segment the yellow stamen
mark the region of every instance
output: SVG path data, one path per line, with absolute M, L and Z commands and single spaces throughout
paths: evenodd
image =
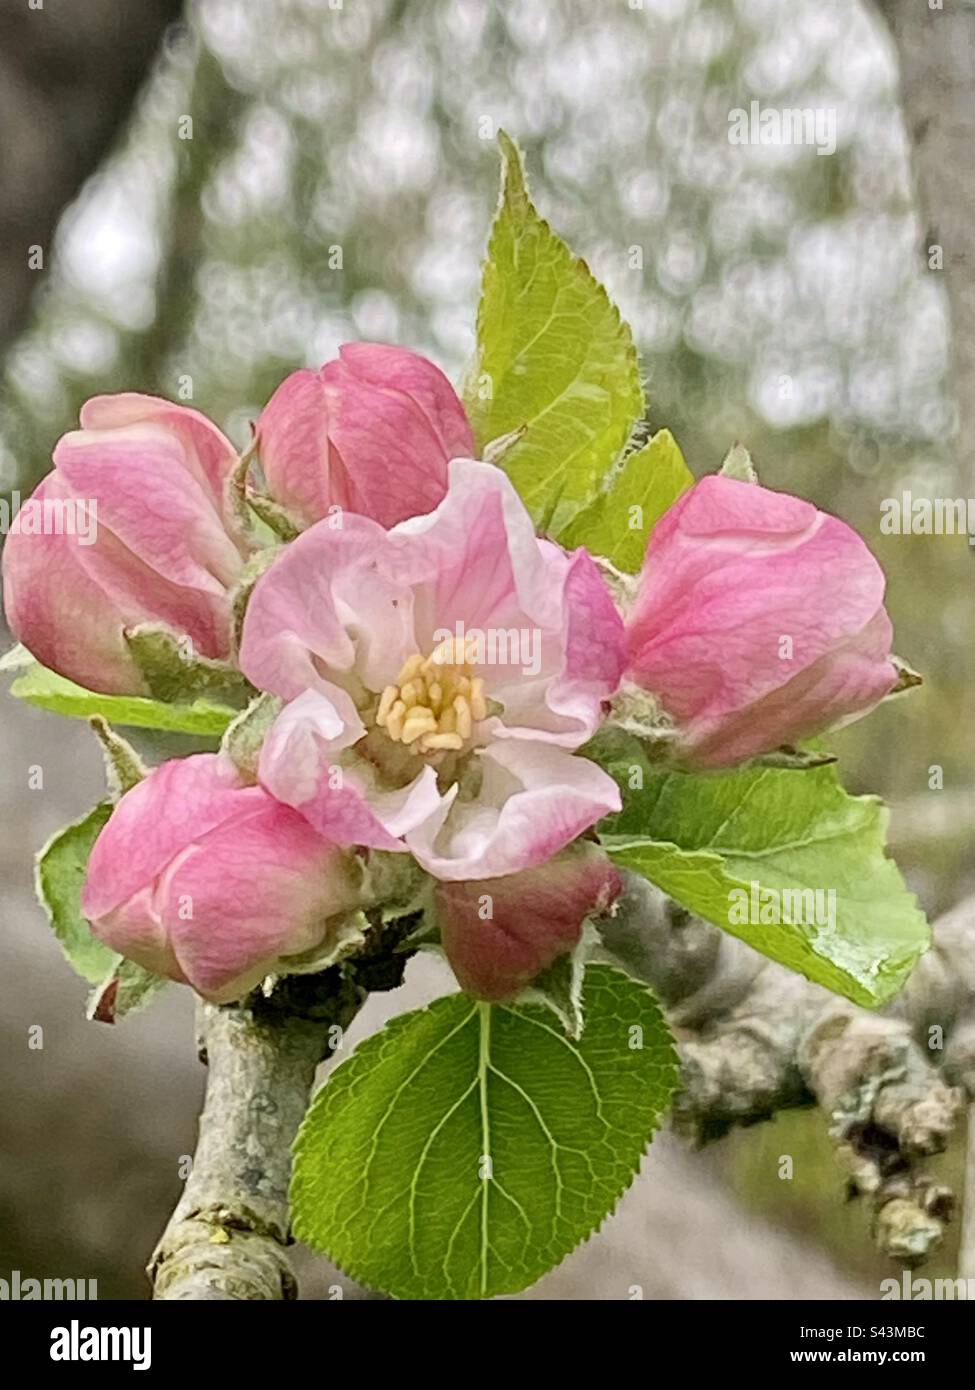
M 385 687 L 380 696 L 375 721 L 393 741 L 406 745 L 415 754 L 432 754 L 461 751 L 471 738 L 475 722 L 487 716 L 487 705 L 483 678 L 473 677 L 473 649 L 464 638 L 453 637 L 443 640 L 426 659 L 416 652 L 404 662 L 396 683 Z
M 487 709 L 484 688 L 484 678 L 476 677 L 470 683 L 470 709 L 474 720 L 479 721 L 487 718 Z
M 463 746 L 463 740 L 458 733 L 446 732 L 435 732 L 422 735 L 418 746 L 420 752 L 431 752 L 443 750 L 459 751 Z
M 400 741 L 402 735 L 403 723 L 406 713 L 406 707 L 402 700 L 397 698 L 386 717 L 386 731 L 394 741 Z
M 467 699 L 462 695 L 457 695 L 454 700 L 452 708 L 455 714 L 457 732 L 463 740 L 470 738 L 472 730 L 472 711 Z
M 401 687 L 406 683 L 412 680 L 420 671 L 424 663 L 423 658 L 419 653 L 414 653 L 404 664 L 397 679 L 397 684 Z
M 431 733 L 437 730 L 437 720 L 428 709 L 421 707 L 415 707 L 410 709 L 403 725 L 401 736 L 401 741 L 407 745 L 418 739 L 423 733 Z
M 376 722 L 381 728 L 385 723 L 388 715 L 398 697 L 398 692 L 397 687 L 393 685 L 389 685 L 384 690 L 382 694 L 376 716 Z

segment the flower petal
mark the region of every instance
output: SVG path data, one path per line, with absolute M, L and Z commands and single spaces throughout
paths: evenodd
M 333 507 L 367 516 L 387 526 L 436 506 L 445 493 L 448 459 L 473 452 L 473 438 L 462 405 L 445 376 L 429 361 L 415 353 L 386 345 L 359 343 L 342 346 L 339 357 L 316 372 L 304 369 L 289 376 L 273 395 L 258 420 L 257 439 L 261 461 L 272 495 L 305 527 L 325 517 Z
M 316 833 L 298 813 L 264 795 L 252 810 L 198 837 L 164 872 L 156 893 L 157 910 L 169 928 L 170 942 L 185 978 L 204 996 L 219 1003 L 242 997 L 279 963 L 280 959 L 320 947 L 330 933 L 329 919 L 354 908 L 359 900 L 359 878 L 353 859 Z
M 406 834 L 406 842 L 421 866 L 439 880 L 492 879 L 544 863 L 604 816 L 622 809 L 617 783 L 594 763 L 549 743 L 520 741 L 496 742 L 478 752 L 478 763 L 484 779 L 476 795 L 444 804 L 422 824 Z
M 134 599 L 130 585 L 120 581 L 120 574 L 130 574 L 127 552 L 123 552 L 121 570 L 111 570 L 108 564 L 92 568 L 90 553 L 94 548 L 65 531 L 21 529 L 28 508 L 77 503 L 63 481 L 54 472 L 43 479 L 13 525 L 3 552 L 4 598 L 6 617 L 12 631 L 42 664 L 91 689 L 112 693 L 148 693 L 141 675 L 124 642 L 123 626 L 136 624 L 148 616 Z M 82 502 L 78 524 L 80 532 L 95 525 Z
M 332 485 L 328 436 L 328 419 L 323 382 L 318 372 L 303 368 L 291 374 L 278 386 L 258 418 L 255 435 L 261 464 L 272 496 L 303 526 L 309 526 L 327 515 L 330 503 L 340 504 Z
M 118 429 L 137 424 L 156 424 L 177 438 L 183 447 L 185 464 L 207 491 L 214 508 L 221 517 L 227 530 L 235 532 L 235 518 L 229 505 L 228 484 L 237 463 L 237 453 L 233 445 L 207 417 L 197 410 L 157 397 L 136 393 L 122 393 L 91 398 L 81 409 L 80 422 L 83 430 L 101 431 Z
M 587 916 L 607 910 L 620 892 L 622 880 L 619 872 L 595 846 L 579 845 L 537 867 L 506 877 L 439 883 L 434 894 L 444 948 L 461 988 L 472 996 L 494 1002 L 512 998 L 561 955 L 573 949 L 581 937 L 583 923 Z
M 121 430 L 68 432 L 56 445 L 53 458 L 61 478 L 77 497 L 96 500 L 99 527 L 107 527 L 127 548 L 153 570 L 170 581 L 222 599 L 225 590 L 238 579 L 243 562 L 209 496 L 185 465 L 185 453 L 177 437 L 155 424 L 139 424 Z
M 311 689 L 290 703 L 273 723 L 262 748 L 259 766 L 260 783 L 278 800 L 296 809 L 320 834 L 337 843 L 397 851 L 405 849 L 400 837 L 437 813 L 444 799 L 437 789 L 436 773 L 430 765 L 423 766 L 417 777 L 401 790 L 386 790 L 377 785 L 374 768 L 363 758 L 341 758 L 341 754 L 362 736 L 363 728 L 345 693 L 332 687 L 329 695 Z
M 325 679 L 335 680 L 354 672 L 371 690 L 380 691 L 392 680 L 414 647 L 410 593 L 390 569 L 392 555 L 386 533 L 375 521 L 346 514 L 338 527 L 325 519 L 290 543 L 259 579 L 250 598 L 243 627 L 239 659 L 242 671 L 257 687 L 290 700 L 307 689 L 318 689 Z
M 446 377 L 432 363 L 418 354 L 382 344 L 355 343 L 342 346 L 339 359 L 323 366 L 321 373 L 328 405 L 329 433 L 336 480 L 345 496 L 337 499 L 348 509 L 361 511 L 388 526 L 436 507 L 446 492 L 448 460 L 471 455 L 475 443 L 463 407 Z
M 198 754 L 162 763 L 121 798 L 91 851 L 81 909 L 90 920 L 104 917 L 152 882 L 171 860 L 194 839 L 235 816 L 249 812 L 263 801 L 264 795 L 258 787 L 244 787 L 232 766 L 217 754 Z
M 657 696 L 682 729 L 685 747 L 692 758 L 699 745 L 708 765 L 725 765 L 870 709 L 897 678 L 883 643 L 890 632 L 883 609 L 884 575 L 855 531 L 802 500 L 715 475 L 698 483 L 664 516 L 651 537 L 636 603 L 627 623 L 628 675 Z M 721 752 L 722 728 L 727 732 L 728 749 Z

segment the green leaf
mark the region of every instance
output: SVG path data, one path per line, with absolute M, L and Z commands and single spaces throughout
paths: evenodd
M 583 1004 L 583 991 L 587 966 L 593 954 L 602 944 L 600 934 L 588 917 L 583 924 L 580 940 L 572 951 L 561 955 L 522 991 L 515 1002 L 521 1005 L 543 1005 L 555 1015 L 567 1036 L 577 1041 L 583 1034 L 585 1023 Z
M 107 695 L 87 690 L 34 662 L 12 684 L 10 694 L 26 702 L 64 716 L 86 718 L 98 715 L 113 724 L 195 734 L 220 736 L 240 710 L 199 697 L 190 703 L 171 704 L 145 697 Z
M 501 459 L 538 525 L 557 535 L 590 498 L 623 449 L 644 409 L 638 361 L 630 332 L 600 284 L 538 214 L 528 196 L 520 151 L 504 132 L 499 137 L 503 163 L 501 200 L 488 246 L 477 325 L 478 354 L 465 388 L 465 401 L 479 447 L 520 430 L 524 431 Z
M 557 538 L 567 548 L 584 545 L 591 551 L 608 559 L 620 570 L 634 574 L 641 568 L 648 539 L 658 520 L 695 481 L 670 431 L 661 430 L 641 448 L 627 456 L 602 492 L 570 522 Z
M 102 748 L 107 784 L 111 801 L 116 802 L 146 776 L 148 770 L 134 748 L 124 739 L 98 714 L 89 718 L 89 723 Z
M 242 777 L 252 783 L 257 781 L 257 770 L 260 752 L 267 733 L 280 711 L 282 703 L 278 697 L 266 692 L 257 695 L 226 729 L 221 742 L 221 751 L 226 753 Z
M 196 653 L 189 640 L 164 625 L 144 623 L 124 631 L 124 640 L 144 679 L 152 697 L 170 703 L 185 703 L 193 698 L 206 697 L 240 708 L 254 692 L 243 676 L 226 661 L 212 659 Z
M 70 964 L 83 978 L 96 987 L 89 998 L 88 1017 L 105 1022 L 114 1022 L 148 1002 L 167 981 L 120 955 L 95 937 L 81 909 L 81 895 L 92 846 L 113 810 L 111 801 L 102 801 L 83 818 L 65 827 L 51 838 L 37 857 L 35 884 L 38 898 L 47 913 L 54 931 Z
M 87 1010 L 89 1020 L 113 1024 L 130 1014 L 146 1006 L 169 981 L 128 959 L 116 957 L 116 964 L 110 973 L 90 995 Z
M 80 900 L 90 852 L 95 840 L 111 814 L 112 803 L 105 801 L 95 806 L 85 817 L 65 827 L 51 838 L 37 856 L 35 883 L 38 899 L 47 912 L 53 929 L 69 962 L 82 977 L 97 985 L 111 973 L 119 959 L 117 954 L 93 936 L 89 924 L 82 914 Z
M 397 1018 L 333 1073 L 310 1107 L 296 1142 L 292 1203 L 297 1237 L 329 1256 L 358 1281 L 405 1299 L 478 1299 L 518 1291 L 534 1282 L 595 1230 L 630 1184 L 677 1081 L 676 1056 L 660 1011 L 647 989 L 606 966 L 590 966 L 584 981 L 586 1032 L 578 1043 L 566 1038 L 547 1008 L 484 1005 L 458 994 Z
M 618 733 L 600 736 L 585 751 L 615 776 L 624 795 L 624 811 L 601 823 L 601 841 L 615 862 L 645 876 L 685 907 L 737 936 L 762 953 L 868 1008 L 884 1003 L 899 990 L 930 939 L 926 920 L 883 847 L 888 813 L 875 797 L 852 797 L 841 787 L 832 766 L 802 771 L 755 767 L 723 774 L 696 775 L 653 769 L 637 740 Z M 790 906 L 784 890 L 821 890 L 822 899 L 806 896 Z M 737 920 L 745 903 L 746 894 L 748 921 Z M 758 911 L 751 890 L 757 884 Z
M 758 475 L 753 463 L 749 452 L 745 446 L 739 442 L 735 442 L 726 455 L 719 471 L 720 475 L 736 480 L 754 484 L 758 483 Z

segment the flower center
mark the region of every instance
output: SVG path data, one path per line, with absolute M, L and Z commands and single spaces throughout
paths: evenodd
M 462 639 L 448 638 L 437 646 L 428 657 L 415 653 L 405 662 L 395 684 L 388 685 L 382 692 L 375 721 L 393 741 L 408 746 L 413 753 L 426 754 L 462 750 L 471 738 L 473 725 L 488 716 L 483 678 L 474 676 Z

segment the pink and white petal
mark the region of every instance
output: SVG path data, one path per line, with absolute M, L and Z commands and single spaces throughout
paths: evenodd
M 171 582 L 220 597 L 239 577 L 243 561 L 209 496 L 184 465 L 184 453 L 176 437 L 156 424 L 142 424 L 122 430 L 70 432 L 59 440 L 53 455 L 59 474 L 77 497 L 95 501 L 99 527 L 106 527 L 150 568 Z
M 237 463 L 237 452 L 228 438 L 202 412 L 154 396 L 137 393 L 95 396 L 82 407 L 80 421 L 83 430 L 112 430 L 143 423 L 157 424 L 176 435 L 184 448 L 186 462 L 199 482 L 204 485 L 214 506 L 230 529 L 232 520 L 227 504 L 227 485 Z
M 248 814 L 218 827 L 189 846 L 164 872 L 157 890 L 157 908 L 168 928 L 174 952 L 187 979 L 204 996 L 219 1003 L 241 998 L 274 968 L 281 956 L 299 954 L 317 947 L 325 939 L 330 916 L 353 909 L 359 901 L 358 880 L 351 858 L 315 833 L 299 814 L 265 796 Z
M 399 524 L 389 534 L 402 551 L 418 588 L 416 599 L 416 628 L 421 647 L 431 647 L 436 629 L 453 630 L 459 621 L 467 630 L 527 626 L 557 632 L 561 626 L 561 585 L 553 585 L 551 565 L 535 535 L 533 522 L 508 477 L 495 466 L 469 459 L 454 459 L 449 466 L 449 491 L 435 511 Z
M 559 957 L 573 949 L 579 942 L 586 917 L 606 911 L 619 894 L 622 881 L 619 872 L 594 845 L 578 845 L 535 868 L 500 878 L 439 883 L 434 891 L 442 943 L 461 988 L 474 997 L 496 1002 L 514 997 Z
M 463 409 L 447 379 L 426 359 L 400 349 L 374 344 L 344 345 L 338 360 L 327 363 L 320 372 L 327 400 L 332 485 L 336 500 L 348 509 L 371 516 L 387 527 L 432 509 L 442 500 L 447 486 L 447 462 L 450 457 L 470 454 L 474 443 Z
M 738 576 L 745 576 L 755 558 L 790 557 L 813 538 L 824 517 L 813 505 L 799 498 L 712 474 L 700 480 L 679 498 L 654 527 L 644 560 L 637 597 L 627 621 L 631 652 L 640 647 L 645 632 L 652 637 L 664 615 L 668 624 L 684 611 L 697 611 L 699 586 L 714 575 L 714 593 L 727 592 Z
M 491 878 L 512 874 L 545 862 L 603 817 L 621 809 L 620 794 L 615 782 L 598 765 L 552 744 L 510 740 L 496 742 L 477 752 L 484 780 L 475 799 L 454 801 L 406 835 L 407 844 L 420 864 L 437 879 L 448 880 Z
M 814 734 L 845 725 L 867 713 L 893 688 L 898 675 L 888 656 L 893 629 L 882 607 L 863 631 L 818 659 L 784 684 L 733 716 L 691 721 L 683 741 L 687 763 L 703 769 L 727 768 L 776 746 L 795 743 Z
M 79 549 L 79 562 L 86 575 L 98 585 L 114 604 L 116 632 L 143 622 L 163 623 L 179 634 L 189 635 L 197 652 L 210 658 L 228 658 L 231 648 L 232 612 L 228 590 L 213 593 L 174 583 L 148 566 L 106 528 L 100 532 L 97 544 Z
M 625 637 L 623 620 L 594 561 L 587 551 L 580 549 L 572 553 L 564 590 L 565 664 L 561 678 L 567 683 L 588 685 L 604 699 L 612 696 L 618 687 L 625 664 Z
M 329 418 L 324 386 L 320 374 L 306 368 L 291 374 L 279 385 L 258 418 L 256 436 L 260 461 L 272 496 L 305 527 L 327 516 L 330 504 L 345 505 L 343 498 L 337 494 L 331 474 L 328 434 Z
M 409 592 L 387 573 L 388 534 L 375 521 L 347 514 L 336 529 L 329 519 L 318 523 L 288 545 L 258 581 L 248 603 L 239 656 L 242 672 L 259 688 L 290 700 L 330 678 L 356 671 L 370 690 L 381 690 L 395 675 L 414 647 L 412 613 Z
M 102 917 L 90 919 L 93 934 L 107 946 L 147 969 L 166 978 L 182 983 L 186 979 L 167 938 L 166 931 L 156 909 L 153 884 L 148 884 Z
M 261 752 L 262 778 L 272 778 L 275 784 L 274 795 L 291 806 L 297 806 L 313 794 L 317 785 L 319 764 L 337 762 L 343 752 L 365 736 L 365 728 L 349 695 L 339 687 L 320 680 L 316 688 L 310 688 L 288 703 L 275 720 L 267 734 Z
M 339 352 L 340 365 L 362 382 L 379 389 L 394 390 L 408 397 L 423 415 L 437 441 L 440 450 L 446 459 L 473 456 L 474 438 L 463 405 L 446 376 L 428 359 L 417 353 L 389 345 L 359 342 L 342 345 Z M 324 376 L 334 364 L 329 364 L 323 370 Z
M 669 611 L 657 585 L 647 584 L 628 626 L 629 672 L 643 687 L 661 694 L 668 712 L 680 721 L 707 720 L 743 708 L 770 693 L 867 625 L 883 602 L 884 574 L 855 532 L 834 518 L 820 514 L 806 545 L 776 550 L 746 549 L 696 579 L 689 609 L 682 593 Z M 783 656 L 782 638 L 789 638 L 791 655 Z M 681 569 L 679 556 L 673 568 Z
M 318 691 L 309 691 L 289 704 L 271 727 L 261 751 L 258 774 L 262 785 L 278 800 L 296 809 L 319 833 L 335 843 L 398 851 L 404 848 L 401 836 L 439 811 L 443 798 L 438 790 L 435 770 L 426 764 L 416 778 L 401 790 L 388 791 L 378 786 L 373 767 L 363 759 L 352 760 L 341 755 L 364 733 L 360 722 L 353 725 L 347 709 L 344 718 L 337 708 L 342 691 L 333 691 L 332 701 Z
M 123 623 L 135 624 L 146 616 L 133 602 L 128 590 L 100 580 L 87 562 L 91 546 L 79 544 L 78 535 L 21 529 L 29 508 L 43 508 L 46 502 L 76 504 L 72 494 L 55 472 L 43 479 L 15 522 L 3 552 L 4 597 L 6 618 L 13 633 L 43 665 L 88 688 L 109 693 L 148 693 L 146 685 L 121 636 Z M 84 509 L 77 521 L 82 530 L 90 523 Z
M 548 633 L 538 649 L 546 654 L 540 665 L 543 675 L 517 678 L 509 676 L 507 683 L 493 686 L 489 692 L 505 705 L 504 715 L 492 724 L 498 738 L 535 738 L 575 749 L 591 737 L 604 718 L 604 704 L 617 690 L 625 663 L 625 634 L 623 620 L 590 554 L 581 549 L 552 563 L 553 581 L 561 577 L 563 605 L 562 630 L 558 640 Z
M 199 836 L 231 819 L 244 815 L 265 799 L 260 787 L 244 787 L 231 765 L 217 754 L 198 754 L 162 763 L 122 797 L 92 848 L 82 898 L 82 911 L 91 920 L 103 918 L 138 893 L 148 883 L 152 882 L 178 853 Z

